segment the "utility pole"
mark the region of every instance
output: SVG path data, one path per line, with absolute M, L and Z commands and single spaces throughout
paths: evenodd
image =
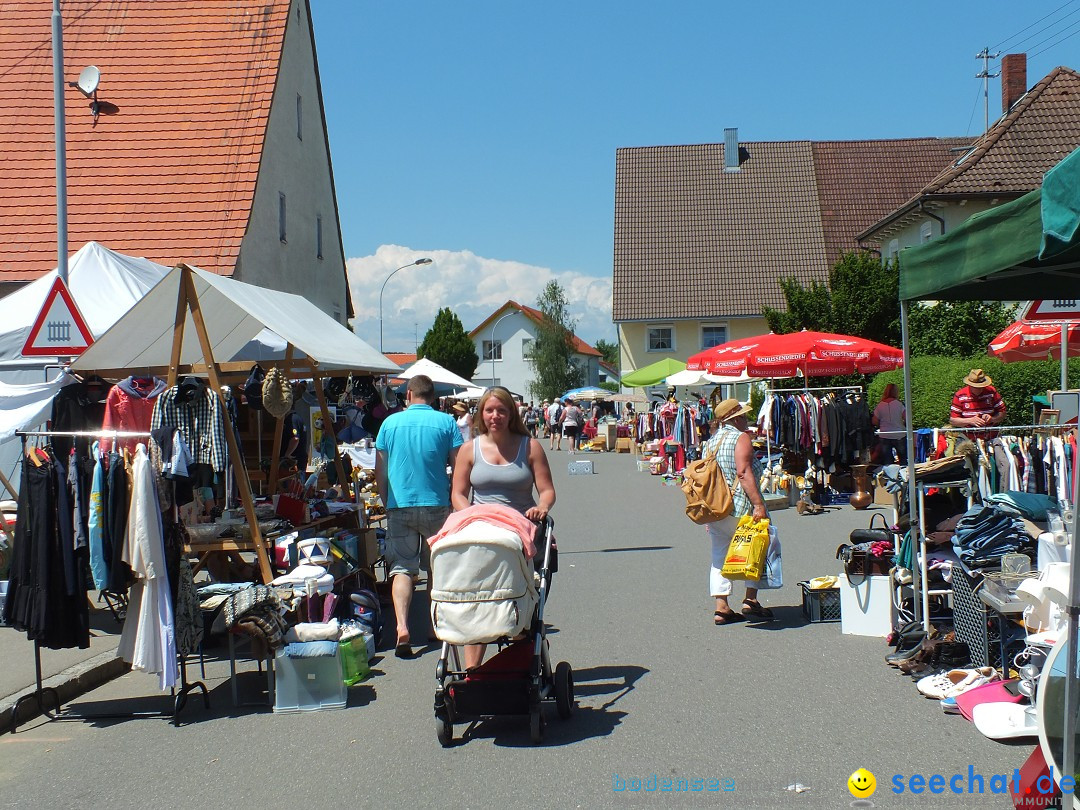
M 988 84 L 989 78 L 997 78 L 1001 73 L 989 73 L 989 60 L 996 59 L 1000 56 L 1000 52 L 991 54 L 988 47 L 984 47 L 982 51 L 976 55 L 976 59 L 982 59 L 984 64 L 983 69 L 980 73 L 976 74 L 976 78 L 981 78 L 984 82 L 984 135 L 989 127 L 988 98 Z

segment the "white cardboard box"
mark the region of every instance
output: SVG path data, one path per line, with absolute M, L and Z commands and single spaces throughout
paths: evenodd
M 838 585 L 840 590 L 841 612 L 841 633 L 846 634 L 879 637 L 886 637 L 892 631 L 892 600 L 890 576 L 852 576 L 849 580 L 846 574 L 841 570 Z

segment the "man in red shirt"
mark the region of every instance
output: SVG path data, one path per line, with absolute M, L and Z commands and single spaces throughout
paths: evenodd
M 957 427 L 987 428 L 994 425 L 999 425 L 1004 421 L 1006 413 L 1006 405 L 992 384 L 992 379 L 981 369 L 972 369 L 962 382 L 966 384 L 955 393 L 952 401 L 950 415 L 950 424 Z M 990 437 L 991 433 L 979 432 L 982 437 Z

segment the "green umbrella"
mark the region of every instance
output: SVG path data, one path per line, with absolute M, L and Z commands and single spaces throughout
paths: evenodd
M 672 358 L 665 358 L 622 377 L 621 382 L 623 386 L 632 387 L 645 387 L 661 383 L 670 375 L 686 369 L 686 363 Z

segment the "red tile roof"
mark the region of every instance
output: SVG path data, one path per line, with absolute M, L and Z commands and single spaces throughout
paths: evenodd
M 855 250 L 857 232 L 896 208 L 951 161 L 950 149 L 971 139 L 917 139 L 838 142 L 745 142 L 739 145 L 742 160 L 739 172 L 724 172 L 724 144 L 709 144 L 622 148 L 617 150 L 614 248 L 613 317 L 615 321 L 686 319 L 761 315 L 763 306 L 787 308 L 778 280 L 794 276 L 802 285 L 827 281 L 829 270 L 843 250 Z
M 974 146 L 971 152 L 960 157 L 920 192 L 925 195 L 1010 194 L 1020 196 L 1042 186 L 1043 175 L 1080 145 L 1080 74 L 1068 67 L 1057 67 L 1030 89 Z
M 393 362 L 400 366 L 404 369 L 416 362 L 418 358 L 416 353 L 403 353 L 385 352 L 385 356 Z
M 540 310 L 520 304 L 511 299 L 494 312 L 473 330 L 469 333 L 471 337 L 475 337 L 494 318 L 510 307 L 518 310 L 538 324 L 544 324 L 545 316 Z M 575 335 L 571 335 L 574 351 L 579 354 L 599 357 L 603 354 Z
M 1021 196 L 1041 186 L 1044 174 L 1080 145 L 1080 74 L 1071 69 L 1058 66 L 1029 90 L 969 149 L 958 153 L 941 172 L 893 211 L 859 235 L 864 239 L 880 238 L 881 233 L 910 217 L 921 201 L 990 197 L 1004 201 Z
M 106 107 L 95 123 L 87 100 L 76 88 L 65 88 L 69 245 L 72 251 L 92 239 L 122 253 L 141 256 L 169 265 L 181 260 L 220 274 L 232 274 L 248 222 L 290 6 L 289 0 L 217 0 L 104 3 L 97 0 L 63 0 L 65 80 L 74 80 L 85 66 L 94 64 L 102 71 L 98 99 Z M 30 280 L 56 265 L 56 217 L 50 0 L 17 0 L 4 4 L 0 25 L 0 103 L 8 112 L 0 136 L 0 281 Z

